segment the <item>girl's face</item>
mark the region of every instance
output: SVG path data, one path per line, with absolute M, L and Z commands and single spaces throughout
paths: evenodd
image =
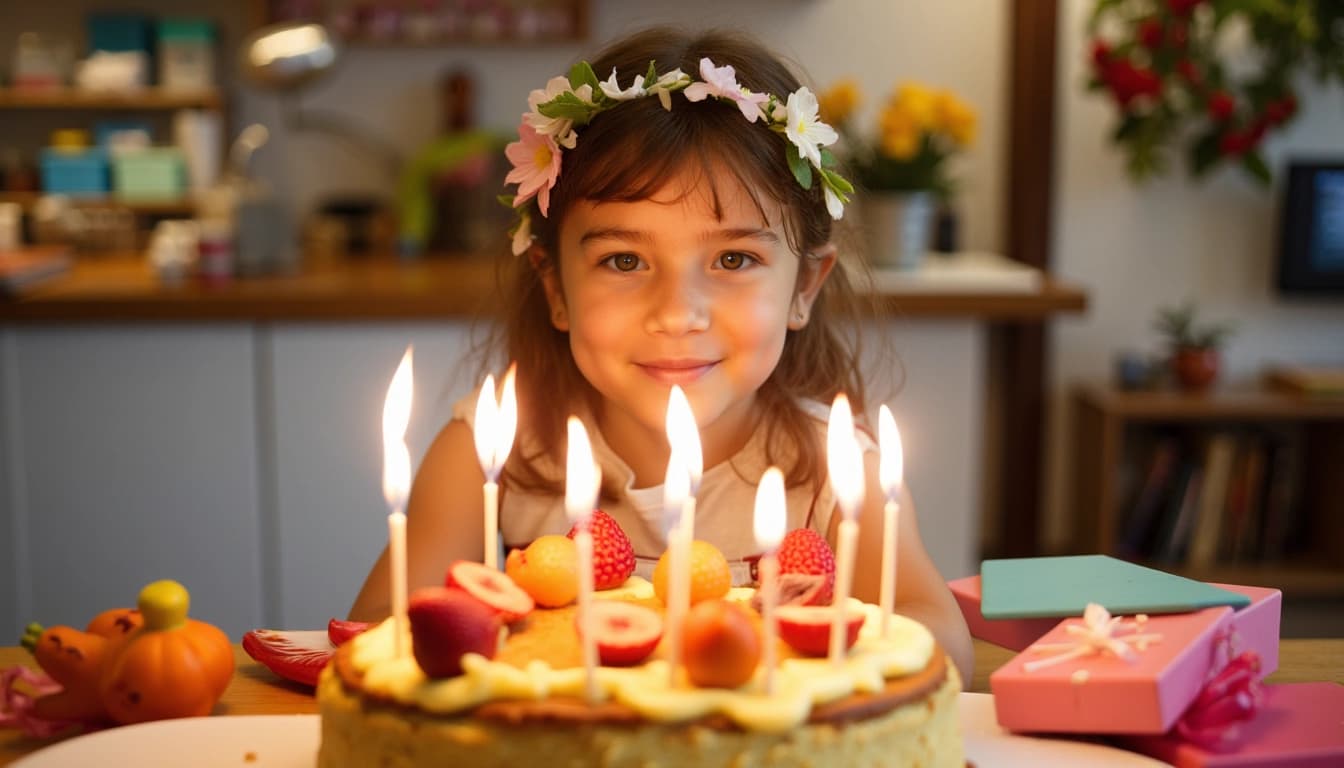
M 578 202 L 569 208 L 559 230 L 559 280 L 553 270 L 544 278 L 554 326 L 569 333 L 571 351 L 582 374 L 606 401 L 601 423 L 605 438 L 619 449 L 621 441 L 651 441 L 664 448 L 665 414 L 671 385 L 678 384 L 685 390 L 702 432 L 708 461 L 715 446 L 745 438 L 757 391 L 779 362 L 787 330 L 801 328 L 835 256 L 830 246 L 800 269 L 799 258 L 787 247 L 780 209 L 764 198 L 768 220 L 763 220 L 753 200 L 730 172 L 715 174 L 723 217 L 714 214 L 712 192 L 706 183 L 684 192 L 700 175 L 675 177 L 653 198 L 636 202 Z

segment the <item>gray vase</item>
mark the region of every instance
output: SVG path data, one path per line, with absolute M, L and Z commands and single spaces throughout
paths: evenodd
M 870 263 L 877 267 L 904 269 L 916 269 L 921 266 L 931 245 L 935 206 L 933 193 L 925 191 L 912 192 L 870 192 L 863 195 L 860 202 L 861 227 L 863 231 Z

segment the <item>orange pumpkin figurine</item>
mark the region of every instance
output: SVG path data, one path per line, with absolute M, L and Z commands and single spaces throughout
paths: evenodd
M 162 579 L 148 585 L 140 592 L 138 604 L 144 625 L 113 644 L 103 667 L 99 688 L 103 704 L 114 721 L 125 724 L 162 719 L 208 715 L 231 680 L 234 669 L 233 650 L 228 637 L 214 625 L 188 618 L 189 593 L 180 583 Z

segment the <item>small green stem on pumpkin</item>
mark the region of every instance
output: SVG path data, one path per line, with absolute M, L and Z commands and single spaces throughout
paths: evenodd
M 31 622 L 25 626 L 23 635 L 21 636 L 20 645 L 30 652 L 34 652 L 40 636 L 45 629 L 39 622 Z

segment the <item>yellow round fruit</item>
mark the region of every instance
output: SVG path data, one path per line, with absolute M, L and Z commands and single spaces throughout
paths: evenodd
M 694 540 L 690 549 L 690 592 L 689 603 L 693 605 L 706 600 L 722 598 L 727 594 L 732 585 L 731 571 L 725 557 L 718 548 L 706 541 Z M 669 552 L 665 551 L 656 565 L 652 579 L 656 595 L 666 604 L 669 561 Z
M 577 596 L 577 553 L 574 541 L 562 535 L 545 535 L 534 540 L 525 550 L 513 550 L 506 559 L 505 568 L 507 575 L 539 605 L 550 608 L 557 608 L 573 602 Z

